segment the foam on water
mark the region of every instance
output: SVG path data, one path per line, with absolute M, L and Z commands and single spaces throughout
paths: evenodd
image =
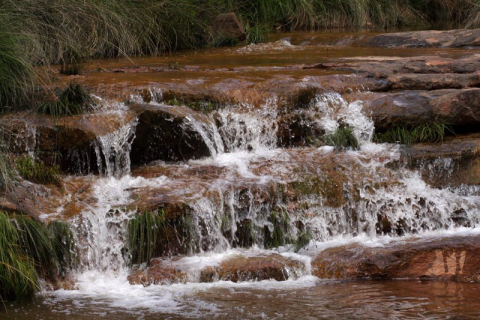
M 367 246 L 380 247 L 392 242 L 413 237 L 439 237 L 455 235 L 480 235 L 480 187 L 463 186 L 459 188 L 437 189 L 429 186 L 421 178 L 419 173 L 401 168 L 390 169 L 400 158 L 400 146 L 372 143 L 373 122 L 362 113 L 362 102 L 347 103 L 338 93 L 324 93 L 316 96 L 314 107 L 308 110 L 318 126 L 330 134 L 342 125 L 350 126 L 361 145 L 361 150 L 337 154 L 333 147 L 325 146 L 318 148 L 291 150 L 277 149 L 278 115 L 275 98 L 259 108 L 251 106 L 229 106 L 208 116 L 188 117 L 184 125 L 197 131 L 207 144 L 213 157 L 182 164 L 186 168 L 212 165 L 225 169 L 226 173 L 206 186 L 208 196 L 196 195 L 183 199 L 194 214 L 193 219 L 192 256 L 166 261 L 173 267 L 181 267 L 187 270 L 187 283 L 146 287 L 128 284 L 124 247 L 127 223 L 135 212 L 125 208 L 132 202 L 131 195 L 134 189 L 157 188 L 169 184 L 175 193 L 175 179 L 131 177 L 129 155 L 137 121 L 126 124 L 114 133 L 99 137 L 97 147 L 98 164 L 105 176 L 95 181 L 91 194 L 95 199 L 84 212 L 71 220 L 75 230 L 82 265 L 75 276 L 78 290 L 49 292 L 47 296 L 51 302 L 73 299 L 90 304 L 97 303 L 112 308 L 121 308 L 135 312 L 145 310 L 193 316 L 217 313 L 215 304 L 194 303 L 196 293 L 217 288 L 281 289 L 285 290 L 314 286 L 319 280 L 311 275 L 311 258 L 314 253 L 327 248 L 353 243 L 361 243 Z M 207 266 L 217 266 L 226 259 L 235 255 L 252 256 L 273 253 L 302 262 L 306 266 L 299 277 L 293 276 L 284 282 L 270 281 L 232 283 L 227 281 L 200 283 L 200 270 Z M 346 167 L 346 174 L 354 177 L 343 185 L 345 203 L 339 206 L 328 206 L 324 194 L 298 194 L 296 207 L 290 208 L 283 197 L 304 168 L 307 179 L 309 175 L 328 176 L 314 164 L 338 157 L 337 167 Z M 271 213 L 275 210 L 289 212 L 288 233 L 295 238 L 307 229 L 314 239 L 298 253 L 293 252 L 293 245 L 286 245 L 273 250 L 265 250 L 265 229 L 272 233 L 275 228 Z M 244 221 L 248 221 L 253 233 L 251 250 L 232 249 L 238 240 L 236 234 Z M 398 226 L 404 238 L 380 235 L 378 217 L 384 217 Z M 455 227 L 452 222 L 451 213 L 461 210 L 474 228 Z M 360 168 L 366 177 L 357 174 L 350 167 Z M 268 170 L 258 170 L 262 163 L 267 163 Z

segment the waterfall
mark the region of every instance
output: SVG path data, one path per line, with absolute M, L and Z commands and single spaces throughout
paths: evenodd
M 98 137 L 94 147 L 97 157 L 97 163 L 100 173 L 108 177 L 112 177 L 113 176 L 118 178 L 126 175 L 130 173 L 130 163 L 131 165 L 130 157 L 131 145 L 135 136 L 135 128 L 137 124 L 137 120 L 133 120 L 120 128 L 114 132 Z

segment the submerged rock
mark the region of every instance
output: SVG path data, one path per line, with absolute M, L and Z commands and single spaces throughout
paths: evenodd
M 433 238 L 421 238 L 409 241 L 396 241 L 381 247 L 369 247 L 358 244 L 348 245 L 324 250 L 315 257 L 312 262 L 312 273 L 319 278 L 328 279 L 421 279 L 452 280 L 470 282 L 480 282 L 480 238 L 476 236 L 455 236 L 457 237 Z

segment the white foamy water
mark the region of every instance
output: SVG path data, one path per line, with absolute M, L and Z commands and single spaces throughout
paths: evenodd
M 336 92 L 317 95 L 313 107 L 306 111 L 314 124 L 330 134 L 342 125 L 349 125 L 362 146 L 359 151 L 338 152 L 332 147 L 285 149 L 277 149 L 278 117 L 275 98 L 259 108 L 248 106 L 228 106 L 211 114 L 188 117 L 183 125 L 198 132 L 210 150 L 212 157 L 181 164 L 160 164 L 165 169 L 172 169 L 173 174 L 154 178 L 130 177 L 130 148 L 135 132 L 136 121 L 130 122 L 114 133 L 98 138 L 97 151 L 98 165 L 105 177 L 97 179 L 91 189 L 90 201 L 82 213 L 70 220 L 75 229 L 80 257 L 80 268 L 74 274 L 77 290 L 46 292 L 49 304 L 74 300 L 81 304 L 97 306 L 100 310 L 121 309 L 137 315 L 145 311 L 189 317 L 219 316 L 218 304 L 195 299 L 199 295 L 208 295 L 213 289 L 242 290 L 294 290 L 315 287 L 319 280 L 311 275 L 311 257 L 327 248 L 354 243 L 372 247 L 380 247 L 417 237 L 446 237 L 454 235 L 480 235 L 480 192 L 478 187 L 464 186 L 458 188 L 438 189 L 425 184 L 418 172 L 406 170 L 396 163 L 400 160 L 400 146 L 372 143 L 373 122 L 363 115 L 361 101 L 348 103 Z M 184 271 L 183 283 L 167 285 L 130 285 L 127 280 L 129 272 L 125 255 L 126 227 L 137 209 L 129 207 L 137 190 L 163 191 L 166 197 L 185 195 L 181 202 L 191 211 L 190 256 L 161 259 L 161 263 Z M 288 270 L 288 281 L 257 281 L 200 283 L 200 270 L 218 266 L 227 259 L 236 256 L 252 257 L 276 254 L 300 262 L 303 267 L 298 270 Z M 285 244 L 275 249 L 265 249 L 270 238 L 278 229 L 282 225 L 284 234 L 294 240 L 307 233 L 311 238 L 297 254 L 295 244 Z M 455 226 L 452 219 L 453 212 L 461 212 L 471 228 Z M 214 174 L 199 178 L 187 175 L 190 170 L 201 173 L 210 169 Z M 345 175 L 346 179 L 338 181 L 343 185 L 329 185 L 338 175 Z M 448 159 L 437 164 L 449 168 Z M 390 222 L 389 226 L 379 224 L 382 219 Z M 339 204 L 329 202 L 339 195 Z M 332 187 L 336 194 L 327 194 Z M 240 245 L 251 249 L 237 249 Z M 198 194 L 189 194 L 198 189 Z

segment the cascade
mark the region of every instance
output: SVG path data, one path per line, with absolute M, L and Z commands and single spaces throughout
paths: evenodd
M 213 157 L 189 162 L 183 168 L 221 167 L 226 173 L 216 179 L 201 182 L 204 190 L 183 199 L 193 213 L 189 221 L 190 235 L 189 253 L 223 252 L 238 247 L 269 247 L 272 236 L 281 231 L 283 238 L 294 241 L 307 233 L 313 241 L 325 241 L 344 236 L 365 235 L 369 237 L 385 234 L 393 235 L 420 234 L 427 231 L 448 229 L 454 226 L 451 214 L 461 211 L 469 226 L 480 223 L 478 195 L 472 188 L 436 189 L 428 186 L 415 171 L 395 167 L 401 153 L 397 145 L 371 143 L 374 128 L 373 122 L 363 114 L 361 101 L 348 103 L 337 92 L 317 94 L 309 111 L 314 123 L 328 133 L 334 131 L 342 124 L 348 124 L 361 144 L 360 150 L 335 153 L 332 147 L 301 149 L 277 149 L 278 117 L 275 98 L 256 110 L 248 105 L 226 107 L 211 114 L 209 118 L 203 116 L 187 118 L 184 125 L 197 130 L 211 151 Z M 86 269 L 122 268 L 125 264 L 123 251 L 126 224 L 134 212 L 125 209 L 131 202 L 131 190 L 138 188 L 154 188 L 168 181 L 174 194 L 178 182 L 163 176 L 148 179 L 131 177 L 129 154 L 137 122 L 133 120 L 112 133 L 98 138 L 96 146 L 98 165 L 106 177 L 95 183 L 93 194 L 97 197 L 97 204 L 74 221 L 81 235 L 81 249 L 87 252 Z M 294 208 L 284 197 L 289 192 L 297 192 Z M 322 164 L 330 161 L 339 171 L 334 175 Z M 336 175 L 341 175 L 343 179 L 329 183 Z M 282 240 L 288 251 L 295 247 Z M 440 164 L 448 170 L 448 158 Z M 328 192 L 341 192 L 339 199 Z M 261 166 L 266 160 L 270 163 L 268 169 Z M 98 250 L 90 250 L 104 243 L 105 247 Z

